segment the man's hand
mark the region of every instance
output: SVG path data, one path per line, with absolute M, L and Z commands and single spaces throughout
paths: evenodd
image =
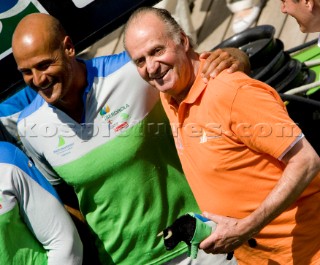
M 226 217 L 205 212 L 202 215 L 218 224 L 217 225 L 216 230 L 207 238 L 200 243 L 199 248 L 204 250 L 207 253 L 217 254 L 222 253 L 229 253 L 233 251 L 245 242 L 246 242 L 252 237 L 247 230 L 245 224 L 245 219 L 238 219 Z
M 251 73 L 250 72 L 250 62 L 248 56 L 244 52 L 237 48 L 224 48 L 222 49 L 218 49 L 211 52 L 205 52 L 201 53 L 200 58 L 202 59 L 206 59 L 206 61 L 202 71 L 202 76 L 206 83 L 210 77 L 212 78 L 216 77 L 219 73 L 226 69 L 230 74 L 237 71 L 241 71 L 247 74 Z
M 202 214 L 207 218 L 217 223 L 216 230 L 208 237 L 198 246 L 206 252 L 215 254 L 220 253 L 227 253 L 232 251 L 256 234 L 289 207 L 293 203 L 296 201 L 305 189 L 320 171 L 320 158 L 306 139 L 302 138 L 288 151 L 282 159 L 283 163 L 286 164 L 283 174 L 276 185 L 257 209 L 243 219 L 237 219 L 206 213 Z

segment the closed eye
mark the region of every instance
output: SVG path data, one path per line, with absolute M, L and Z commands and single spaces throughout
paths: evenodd
M 47 60 L 43 61 L 34 66 L 34 70 L 35 69 L 39 71 L 45 71 L 51 66 L 52 62 L 52 60 Z M 32 73 L 32 69 L 26 68 L 22 68 L 18 70 L 24 75 L 31 75 Z
M 20 69 L 18 70 L 22 73 L 21 74 L 25 76 L 33 74 L 31 73 L 33 72 L 29 69 Z
M 163 55 L 165 52 L 165 50 L 163 46 L 160 46 L 151 50 L 148 54 L 149 57 L 155 57 Z M 146 62 L 146 58 L 144 57 L 140 57 L 142 58 L 135 59 L 134 62 L 137 67 L 142 68 L 144 66 Z
M 160 47 L 155 49 L 154 50 L 154 54 L 155 56 L 159 56 L 163 54 L 164 54 L 165 50 L 164 48 Z
M 135 65 L 140 68 L 144 66 L 145 62 L 145 58 L 140 58 L 135 60 L 134 61 Z
M 47 60 L 40 62 L 36 67 L 39 71 L 43 71 L 47 70 L 50 66 L 52 62 L 51 60 Z

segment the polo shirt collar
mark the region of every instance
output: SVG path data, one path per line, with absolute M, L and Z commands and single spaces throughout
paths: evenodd
M 197 99 L 203 91 L 207 85 L 203 80 L 200 73 L 201 73 L 205 60 L 203 59 L 201 59 L 199 69 L 197 74 L 196 79 L 194 83 L 190 89 L 186 97 L 180 104 L 180 105 L 185 104 L 193 104 Z M 175 100 L 170 95 L 166 94 L 165 93 L 164 97 L 172 107 L 177 108 L 178 108 L 178 106 Z
M 201 72 L 205 61 L 203 58 L 201 61 L 200 59 L 200 64 L 199 69 L 197 74 L 196 79 L 191 88 L 185 99 L 181 102 L 188 104 L 193 104 L 198 98 L 206 87 L 207 84 L 204 82 L 201 76 Z

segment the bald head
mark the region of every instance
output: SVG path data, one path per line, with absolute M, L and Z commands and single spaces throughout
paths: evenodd
M 12 44 L 13 53 L 18 69 L 21 73 L 26 84 L 38 92 L 47 102 L 61 107 L 70 104 L 72 97 L 65 96 L 71 94 L 75 90 L 81 91 L 86 84 L 85 67 L 82 63 L 77 61 L 76 59 L 74 46 L 69 36 L 67 36 L 59 21 L 53 17 L 47 14 L 35 13 L 27 16 L 22 19 L 17 26 L 13 35 Z
M 57 19 L 50 15 L 42 13 L 35 13 L 28 15 L 21 20 L 17 26 L 14 32 L 12 40 L 12 44 L 13 54 L 16 55 L 19 51 L 27 49 L 36 45 L 37 44 L 47 45 L 54 49 L 59 45 L 66 35 L 65 31 L 60 23 Z

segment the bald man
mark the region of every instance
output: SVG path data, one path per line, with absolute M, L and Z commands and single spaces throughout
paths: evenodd
M 53 185 L 58 185 L 62 180 L 74 188 L 79 201 L 80 209 L 92 231 L 102 264 L 163 264 L 167 262 L 178 264 L 187 257 L 187 248 L 183 243 L 173 252 L 166 252 L 162 240 L 155 236 L 179 216 L 190 211 L 198 212 L 199 209 L 185 180 L 173 143 L 167 121 L 159 100 L 159 93 L 142 80 L 126 52 L 84 61 L 76 58 L 73 43 L 56 19 L 46 14 L 32 14 L 21 20 L 14 33 L 12 43 L 13 53 L 18 67 L 27 85 L 39 93 L 32 103 L 21 113 L 18 123 L 18 131 L 23 145 L 40 170 Z M 232 72 L 239 67 L 238 61 L 228 57 L 224 62 L 225 53 L 217 51 L 218 56 L 213 59 L 217 66 L 223 69 L 230 66 Z M 195 264 L 211 264 L 216 261 L 214 256 L 205 257 L 205 261 L 202 260 Z

